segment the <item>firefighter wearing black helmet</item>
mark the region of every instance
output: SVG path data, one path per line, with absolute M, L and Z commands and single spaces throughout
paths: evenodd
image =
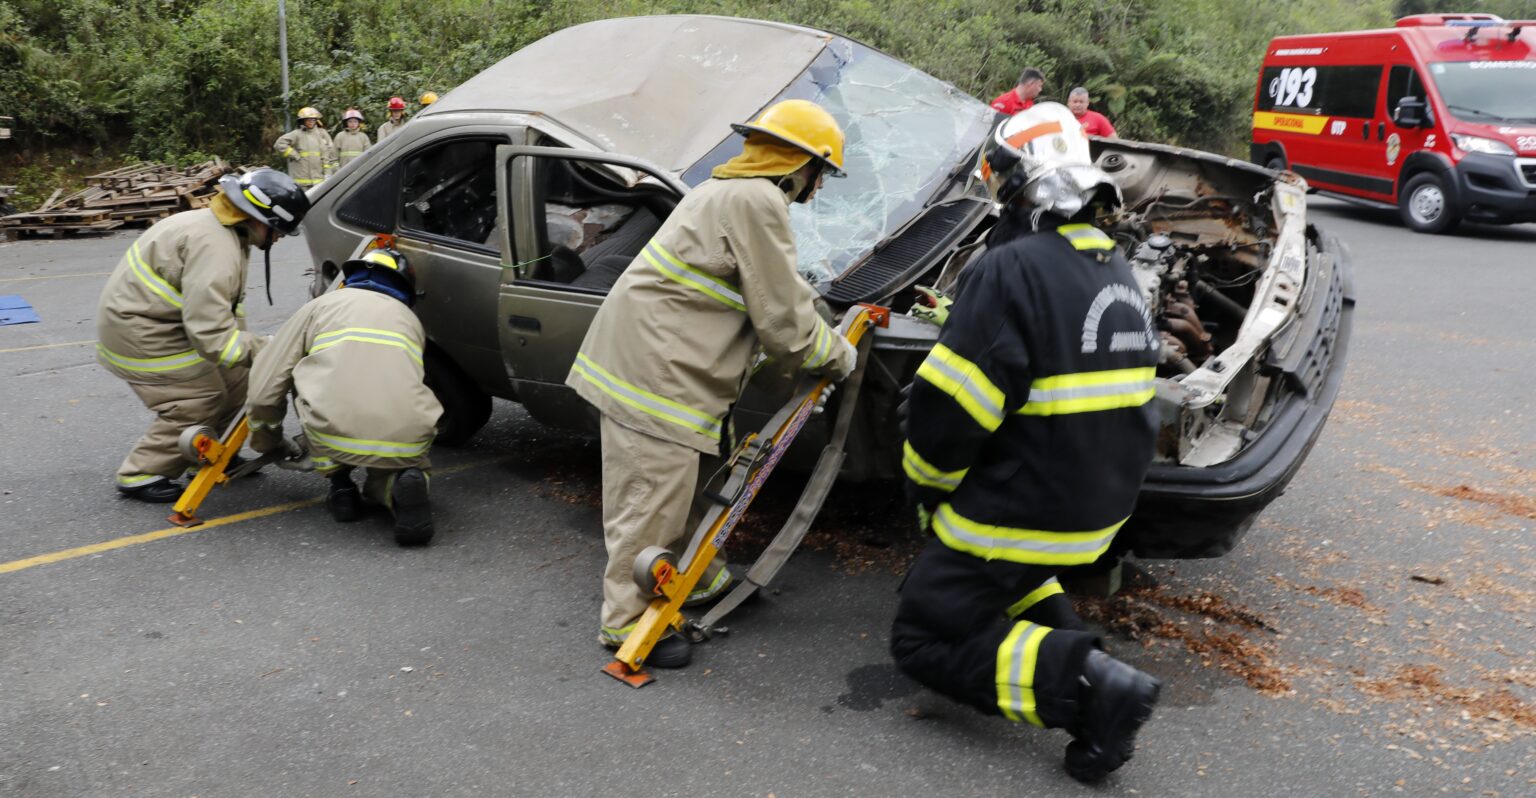
M 1065 567 L 1090 563 L 1106 551 L 1133 508 L 1153 450 L 1156 422 L 1152 401 L 1159 341 L 1131 272 L 1108 236 L 1090 224 L 1095 211 L 1118 204 L 1118 189 L 1091 161 L 1088 142 L 1068 108 L 1043 102 L 1002 122 L 982 150 L 980 173 L 1003 211 L 983 255 L 966 267 L 938 341 L 918 371 L 911 390 L 903 466 L 922 526 L 936 536 L 919 555 L 904 583 L 890 647 L 901 670 L 934 689 L 988 713 L 1070 732 L 1065 768 L 1078 781 L 1097 781 L 1132 757 L 1135 734 L 1150 715 L 1161 687 L 1155 679 L 1109 656 L 1078 619 L 1055 577 Z
M 310 202 L 290 177 L 268 168 L 240 176 L 226 175 L 210 207 L 178 213 L 151 226 L 129 248 L 110 276 L 100 298 L 97 316 L 97 362 L 124 381 L 157 417 L 120 466 L 115 480 L 120 493 L 147 502 L 174 502 L 182 490 L 175 481 L 189 465 L 178 451 L 178 437 L 185 427 L 204 425 L 223 430 L 245 402 L 248 367 L 266 339 L 247 332 L 243 304 L 251 246 L 267 251 L 282 236 L 296 233 Z
M 295 410 L 314 469 L 330 479 L 328 506 L 334 520 L 345 522 L 361 517 L 363 500 L 388 508 L 394 515 L 396 541 L 402 545 L 422 545 L 432 538 L 433 526 L 428 491 L 429 452 L 442 407 L 424 383 L 423 356 L 426 335 L 411 308 L 415 300 L 415 272 L 404 255 L 391 249 L 376 249 L 343 264 L 344 286 L 310 301 L 286 322 L 256 360 L 253 370 L 248 415 L 252 448 L 263 453 L 289 447 L 281 430 L 289 393 L 295 394 Z M 367 474 L 361 494 L 351 476 L 353 468 L 364 468 Z

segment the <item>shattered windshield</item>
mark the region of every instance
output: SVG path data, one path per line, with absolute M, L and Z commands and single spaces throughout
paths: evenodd
M 829 178 L 810 204 L 790 206 L 801 272 L 815 286 L 825 284 L 915 216 L 960 160 L 968 158 L 990 128 L 996 114 L 989 106 L 919 70 L 863 46 L 838 39 L 829 44 L 806 71 L 775 99 L 809 99 L 828 109 L 846 132 L 845 164 L 846 178 Z M 732 136 L 687 171 L 683 180 L 693 186 L 707 177 L 709 170 L 740 151 L 740 139 Z

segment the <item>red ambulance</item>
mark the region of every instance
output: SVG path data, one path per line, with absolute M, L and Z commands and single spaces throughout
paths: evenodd
M 1392 29 L 1279 37 L 1269 44 L 1256 92 L 1250 159 L 1269 168 L 1294 170 L 1318 192 L 1397 210 L 1406 225 L 1419 232 L 1447 233 L 1463 220 L 1505 224 L 1536 221 L 1536 21 L 1506 21 L 1488 14 L 1426 14 L 1401 18 Z

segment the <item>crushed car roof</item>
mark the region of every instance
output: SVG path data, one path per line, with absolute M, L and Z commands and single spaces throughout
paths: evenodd
M 516 111 L 546 116 L 608 150 L 640 157 L 677 173 L 700 159 L 730 134 L 729 123 L 747 121 L 802 72 L 835 36 L 815 30 L 761 21 L 711 16 L 655 16 L 601 20 L 562 30 L 523 48 L 455 89 L 421 113 L 426 116 L 465 111 Z

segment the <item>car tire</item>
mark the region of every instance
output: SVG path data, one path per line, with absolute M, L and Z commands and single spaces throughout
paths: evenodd
M 1408 180 L 1400 191 L 1398 205 L 1401 219 L 1406 226 L 1417 232 L 1433 234 L 1449 233 L 1455 229 L 1461 220 L 1460 211 L 1444 179 L 1432 172 L 1421 172 Z
M 438 430 L 434 443 L 450 447 L 460 446 L 468 442 L 487 422 L 492 410 L 491 397 L 483 391 L 455 364 L 439 350 L 430 347 L 424 362 L 426 386 L 433 391 L 444 411 L 438 423 Z
M 1276 171 L 1285 171 L 1288 167 L 1285 159 L 1283 155 L 1279 153 L 1272 153 L 1265 161 L 1264 166 L 1269 169 Z

